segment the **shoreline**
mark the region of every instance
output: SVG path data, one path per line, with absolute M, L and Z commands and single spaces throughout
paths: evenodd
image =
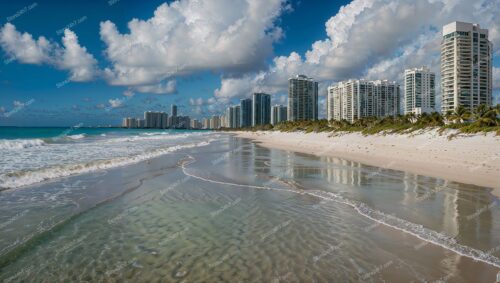
M 357 133 L 316 133 L 261 131 L 257 132 L 237 131 L 230 132 L 240 138 L 250 139 L 265 147 L 323 156 L 335 157 L 383 168 L 410 172 L 415 174 L 438 178 L 461 183 L 491 188 L 491 192 L 495 197 L 500 198 L 500 137 L 492 134 L 460 135 L 449 141 L 446 134 L 440 134 L 435 130 L 420 133 L 408 134 L 371 135 L 367 136 Z

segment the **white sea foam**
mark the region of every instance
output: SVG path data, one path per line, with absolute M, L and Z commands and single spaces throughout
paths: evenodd
M 0 150 L 3 149 L 11 150 L 14 149 L 22 149 L 26 148 L 42 146 L 46 144 L 45 143 L 42 139 L 18 139 L 14 140 L 0 140 Z
M 69 139 L 76 140 L 82 139 L 86 137 L 86 135 L 84 134 L 77 134 L 75 135 L 71 135 L 67 136 Z
M 39 169 L 0 174 L 0 188 L 16 188 L 33 184 L 48 180 L 101 170 L 137 163 L 182 149 L 204 146 L 209 144 L 212 140 L 182 145 L 177 145 L 153 150 L 129 156 L 125 156 L 102 160 L 96 160 L 83 163 L 69 164 L 53 166 Z
M 296 190 L 276 188 L 266 186 L 250 185 L 219 181 L 195 175 L 187 170 L 186 166 L 196 161 L 194 157 L 189 156 L 190 161 L 182 163 L 181 167 L 185 175 L 200 180 L 212 183 L 231 186 L 242 187 L 256 189 L 260 189 L 293 192 L 291 193 L 310 195 L 328 201 L 332 201 L 350 206 L 359 214 L 376 222 L 400 231 L 414 236 L 424 241 L 454 252 L 462 256 L 470 258 L 500 268 L 500 259 L 494 256 L 490 253 L 475 249 L 458 243 L 454 238 L 424 227 L 421 225 L 413 223 L 395 216 L 386 214 L 380 211 L 371 208 L 364 203 L 349 199 L 341 195 L 336 193 L 317 190 Z
M 175 140 L 190 137 L 194 137 L 202 135 L 200 134 L 175 134 L 163 133 L 159 134 L 153 133 L 144 133 L 144 134 L 133 136 L 128 137 L 112 138 L 105 141 L 103 142 L 108 143 L 133 142 L 139 141 L 143 141 L 166 140 Z

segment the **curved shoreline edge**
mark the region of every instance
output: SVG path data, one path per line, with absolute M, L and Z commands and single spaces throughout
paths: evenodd
M 493 134 L 460 135 L 450 140 L 447 136 L 434 130 L 413 134 L 403 134 L 373 135 L 367 136 L 357 133 L 334 134 L 330 133 L 315 133 L 264 131 L 257 132 L 243 131 L 229 132 L 237 137 L 250 139 L 265 147 L 297 152 L 321 156 L 340 158 L 382 168 L 404 171 L 420 175 L 444 179 L 450 181 L 480 186 L 492 189 L 491 194 L 500 199 L 500 137 Z
M 220 181 L 196 175 L 196 174 L 189 172 L 187 165 L 193 164 L 197 160 L 192 156 L 188 154 L 188 159 L 181 162 L 181 166 L 182 172 L 187 176 L 205 182 L 217 184 L 244 188 L 293 193 L 297 194 L 308 195 L 328 201 L 331 201 L 347 205 L 353 209 L 360 215 L 388 227 L 413 236 L 427 243 L 430 243 L 465 257 L 488 264 L 495 267 L 500 267 L 500 259 L 494 256 L 490 253 L 459 244 L 454 238 L 405 220 L 382 212 L 371 208 L 365 204 L 346 198 L 336 193 L 317 190 L 296 191 L 289 189 L 280 189 L 268 186 L 244 184 Z

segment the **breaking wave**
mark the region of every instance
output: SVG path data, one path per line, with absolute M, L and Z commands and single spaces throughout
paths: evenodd
M 75 135 L 71 135 L 67 136 L 69 139 L 76 140 L 82 139 L 86 137 L 86 135 L 84 134 L 77 134 Z
M 72 175 L 80 174 L 122 166 L 140 162 L 182 149 L 198 147 L 207 145 L 212 141 L 204 141 L 195 143 L 181 145 L 177 145 L 149 151 L 130 156 L 118 157 L 106 160 L 96 160 L 83 163 L 59 165 L 55 166 L 32 170 L 29 170 L 0 174 L 0 189 L 10 189 L 30 185 L 44 181 L 65 177 Z
M 19 139 L 15 140 L 1 140 L 0 143 L 0 150 L 3 149 L 11 150 L 14 149 L 22 149 L 26 148 L 42 146 L 46 144 L 42 139 Z

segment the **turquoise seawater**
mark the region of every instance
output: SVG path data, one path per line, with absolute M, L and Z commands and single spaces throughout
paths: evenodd
M 78 127 L 73 127 L 0 127 L 0 139 L 35 139 L 52 138 L 60 136 L 76 135 L 80 135 L 82 134 L 90 136 L 96 136 L 104 134 L 125 135 L 137 135 L 143 133 L 150 133 L 173 132 L 171 133 L 180 132 L 191 132 L 188 130 L 171 130 L 149 129 L 135 129 L 113 128 L 98 128 Z

